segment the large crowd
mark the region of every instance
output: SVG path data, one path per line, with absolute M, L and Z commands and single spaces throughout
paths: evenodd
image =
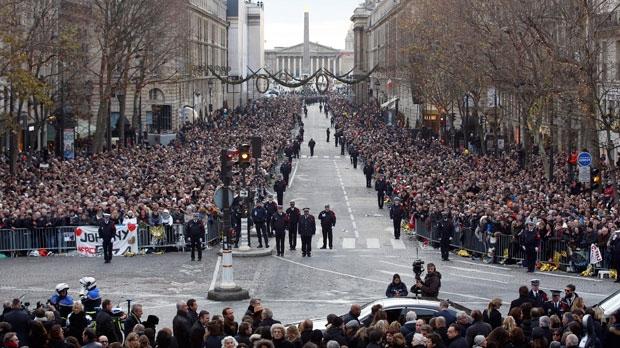
M 146 316 L 141 304 L 134 304 L 129 312 L 120 316 L 114 313 L 110 300 L 102 300 L 102 309 L 90 318 L 79 301 L 72 304 L 66 317 L 61 316 L 62 307 L 46 304 L 29 313 L 18 299 L 5 303 L 0 320 L 0 348 L 16 348 L 25 346 L 33 348 L 125 347 L 130 348 L 395 348 L 545 348 L 550 347 L 615 348 L 620 346 L 620 309 L 605 319 L 600 308 L 588 307 L 573 285 L 566 285 L 563 298 L 560 290 L 553 291 L 549 296 L 532 280 L 532 289 L 521 285 L 518 297 L 511 302 L 506 316 L 500 310 L 503 304 L 501 299 L 493 299 L 483 310 L 463 311 L 454 309 L 449 302 L 435 300 L 436 310 L 419 312 L 411 311 L 394 316 L 379 304 L 373 305 L 369 315 L 362 317 L 362 307 L 355 303 L 345 315 L 328 314 L 326 326 L 309 320 L 285 326 L 274 317 L 274 313 L 257 298 L 251 300 L 246 312 L 240 315 L 228 306 L 220 313 L 210 313 L 207 308 L 200 308 L 194 299 L 178 302 L 171 327 L 167 325 L 158 329 L 159 319 L 153 315 Z
M 79 156 L 72 161 L 49 160 L 49 166 L 39 166 L 41 160 L 19 161 L 20 167 L 16 175 L 10 175 L 8 163 L 0 161 L 0 228 L 37 228 L 72 225 L 93 224 L 105 213 L 112 213 L 112 218 L 120 222 L 125 218 L 137 219 L 139 223 L 150 225 L 161 224 L 161 219 L 172 217 L 176 223 L 183 223 L 185 216 L 197 212 L 208 214 L 217 210 L 213 205 L 214 191 L 219 183 L 220 151 L 222 147 L 235 148 L 242 143 L 249 142 L 251 136 L 262 136 L 262 154 L 258 175 L 254 176 L 254 170 L 249 170 L 247 182 L 263 186 L 267 177 L 277 163 L 278 157 L 290 136 L 301 108 L 301 100 L 296 97 L 282 97 L 257 101 L 226 116 L 222 116 L 185 126 L 180 131 L 176 140 L 169 146 L 143 146 L 121 147 L 109 152 L 88 156 Z M 239 183 L 241 175 L 235 175 L 234 184 Z
M 387 125 L 377 105 L 369 105 L 359 108 L 342 99 L 331 100 L 329 106 L 335 117 L 334 122 L 349 147 L 353 146 L 362 158 L 372 164 L 375 178 L 383 173 L 388 183 L 388 196 L 399 196 L 408 215 L 428 223 L 445 210 L 454 218 L 457 228 L 481 231 L 488 236 L 498 233 L 513 236 L 516 241 L 528 222 L 534 222 L 540 241 L 557 240 L 565 241 L 574 251 L 578 248 L 588 249 L 592 243 L 598 246 L 608 266 L 614 260 L 620 262 L 620 235 L 613 236 L 620 228 L 620 216 L 612 182 L 614 168 L 603 168 L 603 174 L 607 176 L 601 189 L 591 191 L 569 177 L 567 167 L 567 154 L 557 155 L 553 181 L 547 181 L 541 156 L 533 155 L 526 168 L 520 169 L 517 149 L 507 149 L 503 154 L 483 154 L 475 155 L 468 151 L 457 151 L 433 137 L 412 136 L 412 130 Z M 618 244 L 614 251 L 612 243 Z

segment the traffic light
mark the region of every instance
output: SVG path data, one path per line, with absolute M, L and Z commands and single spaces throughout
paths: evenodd
M 238 151 L 234 150 L 226 149 L 221 150 L 221 176 L 222 180 L 228 179 L 232 178 L 233 173 L 232 172 L 234 166 L 237 162 Z
M 238 161 L 241 168 L 247 168 L 250 166 L 251 154 L 251 148 L 249 144 L 243 144 L 239 146 L 238 153 Z
M 591 172 L 591 181 L 592 179 L 591 185 L 591 187 L 594 191 L 594 189 L 598 189 L 602 179 L 601 176 L 600 170 L 597 168 L 592 167 Z

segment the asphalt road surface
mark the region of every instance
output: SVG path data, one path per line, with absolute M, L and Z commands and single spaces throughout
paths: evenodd
M 323 318 L 329 313 L 345 314 L 351 303 L 364 303 L 382 297 L 393 273 L 399 273 L 408 288 L 413 282 L 411 264 L 417 255 L 426 262 L 435 262 L 442 275 L 441 298 L 447 298 L 473 309 L 483 309 L 492 298 L 499 297 L 506 303 L 517 297 L 517 287 L 529 284 L 529 279 L 535 277 L 541 280 L 541 289 L 561 289 L 571 282 L 589 306 L 596 303 L 618 288 L 613 282 L 559 272 L 528 274 L 519 266 L 488 265 L 451 255 L 451 262 L 442 262 L 438 250 L 418 248 L 418 243 L 404 235 L 399 241 L 394 239 L 387 209 L 378 210 L 374 189 L 366 188 L 361 164 L 354 170 L 349 158 L 340 155 L 340 149 L 334 146 L 333 133 L 327 144 L 325 130 L 330 124 L 324 113 L 319 114 L 318 105 L 312 105 L 305 120 L 305 142 L 302 146 L 301 159 L 294 161 L 289 188 L 285 194 L 285 204 L 294 199 L 299 208 L 309 207 L 316 218 L 326 203 L 331 205 L 338 218 L 334 233 L 334 250 L 321 250 L 320 225 L 314 238 L 312 258 L 302 258 L 299 240 L 297 251 L 286 250 L 284 257 L 234 258 L 234 282 L 250 291 L 251 296 L 261 298 L 264 306 L 273 309 L 275 319 L 288 323 L 308 318 Z M 248 301 L 221 303 L 206 300 L 207 290 L 215 284 L 214 275 L 221 275 L 216 268 L 218 256 L 215 248 L 206 251 L 202 262 L 190 262 L 189 253 L 172 253 L 125 258 L 117 257 L 108 265 L 98 258 L 70 257 L 26 258 L 0 260 L 0 298 L 6 300 L 23 295 L 29 302 L 44 301 L 52 295 L 55 284 L 65 282 L 70 284 L 75 296 L 81 276 L 95 276 L 104 297 L 126 306 L 126 299 L 143 304 L 145 313 L 160 316 L 160 326 L 171 326 L 177 300 L 197 299 L 200 309 L 206 309 L 213 314 L 220 313 L 224 307 L 231 306 L 239 319 L 247 307 Z M 316 140 L 315 156 L 310 158 L 307 143 L 311 137 Z

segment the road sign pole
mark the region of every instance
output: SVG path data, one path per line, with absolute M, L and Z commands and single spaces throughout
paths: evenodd
M 248 218 L 244 216 L 241 220 L 240 241 L 240 245 L 238 249 L 238 250 L 242 251 L 246 251 L 250 250 L 249 239 Z

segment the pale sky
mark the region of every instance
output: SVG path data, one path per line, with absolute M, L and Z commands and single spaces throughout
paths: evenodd
M 354 9 L 364 0 L 262 0 L 264 4 L 265 24 L 265 48 L 270 49 L 276 46 L 291 46 L 303 42 L 304 9 L 308 8 L 310 15 L 310 41 L 340 49 L 344 49 L 346 34 L 352 23 L 350 19 Z

